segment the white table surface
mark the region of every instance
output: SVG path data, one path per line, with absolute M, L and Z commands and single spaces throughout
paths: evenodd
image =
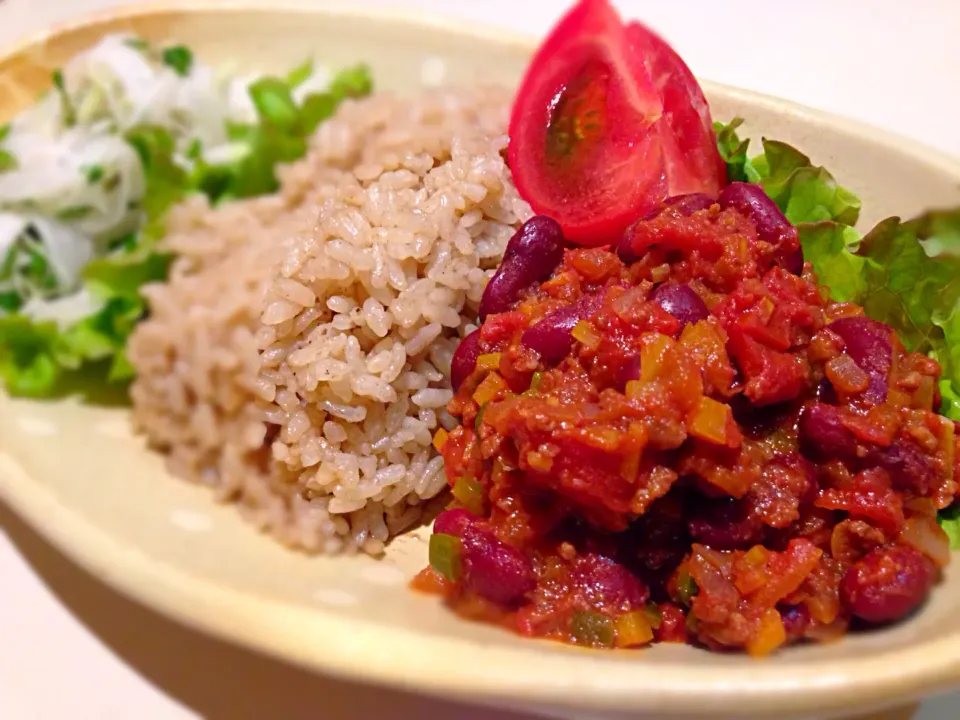
M 426 718 L 528 720 L 530 716 L 500 713 L 319 678 L 188 630 L 114 593 L 50 547 L 0 505 L 0 720 L 186 720 L 194 718 L 331 718 L 353 720 L 388 713 L 394 718 Z M 642 18 L 669 38 L 698 75 L 791 99 L 873 123 L 960 157 L 960 4 L 951 0 L 760 0 L 622 0 L 616 3 L 626 15 Z M 445 13 L 534 33 L 543 33 L 568 4 L 562 0 L 407 0 L 401 3 L 353 0 L 354 4 L 400 5 Z M 0 48 L 57 21 L 118 4 L 116 0 L 0 0 Z M 960 692 L 895 714 L 898 720 L 953 720 L 960 715 Z

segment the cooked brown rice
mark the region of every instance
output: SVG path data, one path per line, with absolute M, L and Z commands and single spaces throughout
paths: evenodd
M 180 254 L 169 283 L 148 289 L 152 317 L 138 327 L 128 349 L 139 376 L 132 390 L 135 424 L 168 456 L 174 472 L 213 487 L 221 499 L 237 501 L 248 517 L 288 544 L 314 551 L 381 551 L 387 538 L 417 521 L 423 503 L 445 487 L 441 461 L 430 445 L 436 427 L 451 420 L 442 408 L 450 397 L 449 362 L 459 336 L 471 329 L 482 290 L 512 232 L 531 212 L 516 192 L 502 157 L 509 94 L 496 90 L 434 92 L 410 101 L 383 95 L 344 105 L 335 118 L 322 125 L 305 160 L 283 170 L 279 194 L 212 209 L 196 198 L 177 209 L 170 219 L 167 245 Z

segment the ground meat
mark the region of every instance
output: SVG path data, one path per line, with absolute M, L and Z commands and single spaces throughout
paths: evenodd
M 650 642 L 691 642 L 715 650 L 741 649 L 759 656 L 791 642 L 837 637 L 852 621 L 883 624 L 908 615 L 925 599 L 947 557 L 935 513 L 955 498 L 956 427 L 936 414 L 929 389 L 940 373 L 935 361 L 906 353 L 890 328 L 863 317 L 860 307 L 826 302 L 808 265 L 802 273 L 775 264 L 797 253 L 761 241 L 747 216 L 715 206 L 689 214 L 667 209 L 631 227 L 632 255 L 605 248 L 568 248 L 546 279 L 521 291 L 503 313 L 490 314 L 457 361 L 461 387 L 447 409 L 462 425 L 438 437 L 458 512 L 471 511 L 482 528 L 436 543 L 460 562 L 439 560 L 418 579 L 418 585 L 439 590 L 462 615 L 500 622 L 524 634 L 593 646 L 632 647 Z

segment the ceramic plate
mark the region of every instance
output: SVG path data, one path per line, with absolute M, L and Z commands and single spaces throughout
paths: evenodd
M 87 406 L 75 399 L 53 402 L 16 401 L 0 394 L 0 496 L 65 552 L 103 579 L 145 603 L 188 624 L 306 666 L 357 679 L 517 706 L 712 717 L 839 711 L 892 703 L 960 683 L 960 565 L 954 566 L 919 616 L 892 629 L 849 637 L 836 644 L 795 648 L 761 661 L 667 645 L 631 652 L 596 652 L 516 637 L 502 630 L 458 620 L 433 598 L 409 592 L 407 582 L 427 561 L 423 530 L 394 541 L 384 559 L 311 557 L 284 549 L 243 522 L 233 508 L 216 505 L 205 491 L 174 478 L 129 430 L 126 409 Z M 109 31 L 134 31 L 153 41 L 175 40 L 187 44 L 208 61 L 267 70 L 290 68 L 310 54 L 336 65 L 362 60 L 372 65 L 378 87 L 408 92 L 424 82 L 470 83 L 480 79 L 515 85 L 533 48 L 534 40 L 417 16 L 277 4 L 206 1 L 117 12 L 51 31 L 0 58 L 0 122 L 5 121 L 49 84 L 50 71 Z M 960 165 L 909 142 L 783 101 L 713 84 L 704 84 L 716 118 L 747 117 L 751 131 L 775 136 L 800 147 L 864 199 L 863 225 L 892 214 L 909 214 L 937 205 L 960 204 Z

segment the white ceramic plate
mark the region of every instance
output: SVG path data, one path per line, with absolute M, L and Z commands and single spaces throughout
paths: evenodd
M 232 508 L 214 505 L 207 492 L 168 476 L 160 460 L 130 434 L 125 409 L 88 406 L 75 399 L 53 402 L 14 400 L 0 394 L 0 496 L 70 556 L 119 589 L 188 624 L 309 667 L 358 679 L 493 702 L 666 715 L 715 717 L 862 710 L 960 684 L 960 573 L 952 569 L 920 616 L 891 630 L 848 637 L 835 645 L 798 647 L 761 661 L 666 645 L 639 652 L 595 652 L 516 637 L 499 629 L 458 620 L 435 599 L 410 592 L 405 583 L 427 562 L 423 530 L 392 543 L 385 559 L 310 557 L 284 549 L 243 522 Z M 363 60 L 373 66 L 378 87 L 408 92 L 442 69 L 445 83 L 468 83 L 481 79 L 515 85 L 535 44 L 532 40 L 422 17 L 267 3 L 208 2 L 120 11 L 54 30 L 13 50 L 0 60 L 0 122 L 10 117 L 49 84 L 50 71 L 109 31 L 130 30 L 155 41 L 176 40 L 192 47 L 207 60 L 269 70 L 288 68 L 312 53 L 335 65 Z M 902 139 L 782 101 L 706 83 L 715 118 L 747 117 L 749 130 L 792 142 L 826 166 L 864 199 L 863 225 L 891 214 L 911 214 L 928 207 L 960 203 L 960 165 Z

